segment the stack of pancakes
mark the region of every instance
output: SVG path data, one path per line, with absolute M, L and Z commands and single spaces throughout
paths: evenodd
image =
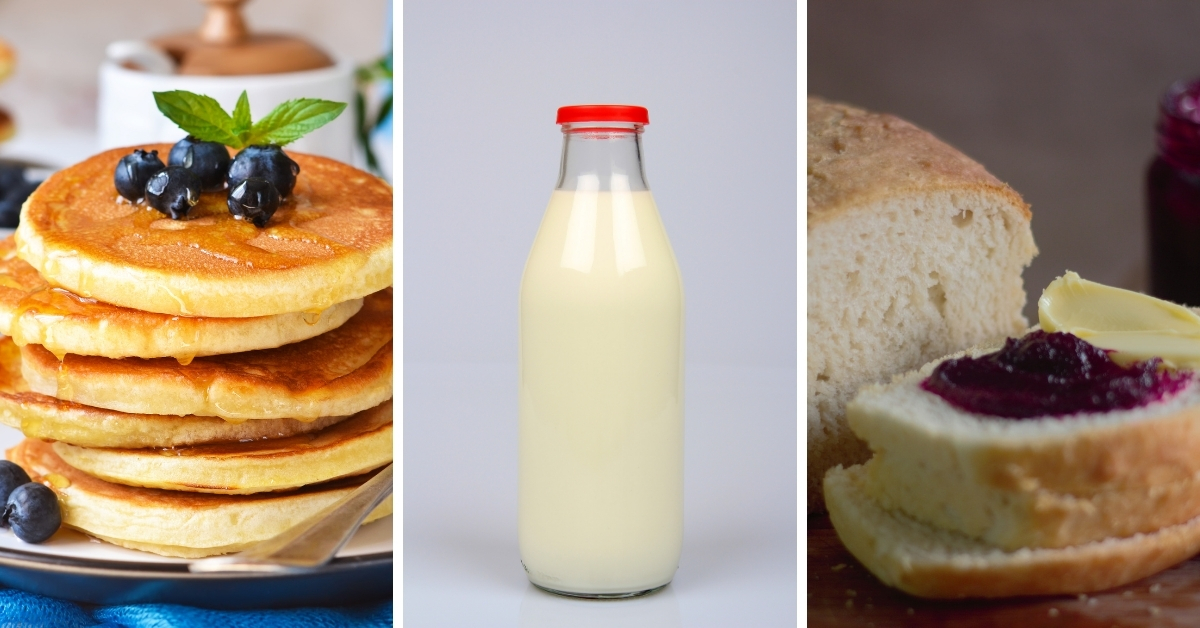
M 6 455 L 58 493 L 65 525 L 115 544 L 171 556 L 198 557 L 235 551 L 278 534 L 344 496 L 392 460 L 392 195 L 390 187 L 371 175 L 324 158 L 292 153 L 301 170 L 293 193 L 263 229 L 229 215 L 223 192 L 204 194 L 185 221 L 172 220 L 149 207 L 120 199 L 113 185 L 113 169 L 130 148 L 105 152 L 50 177 L 26 202 L 15 237 L 0 242 L 0 334 L 0 411 L 0 422 L 21 429 L 27 438 Z M 390 497 L 367 520 L 390 514 Z M 170 145 L 145 146 L 166 155 Z

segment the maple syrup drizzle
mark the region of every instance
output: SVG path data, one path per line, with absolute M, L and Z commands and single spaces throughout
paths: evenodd
M 327 211 L 316 209 L 304 195 L 312 186 L 298 186 L 296 194 L 281 206 L 267 227 L 261 229 L 230 214 L 226 205 L 224 191 L 202 194 L 199 203 L 190 210 L 188 220 L 174 221 L 146 205 L 119 204 L 114 200 L 102 204 L 101 211 L 83 212 L 73 208 L 84 206 L 96 210 L 94 198 L 98 184 L 80 181 L 78 186 L 62 185 L 54 186 L 58 194 L 44 196 L 39 199 L 49 210 L 57 233 L 46 233 L 45 237 L 69 246 L 79 244 L 111 255 L 122 249 L 149 247 L 187 247 L 235 267 L 280 270 L 304 265 L 314 259 L 359 254 L 356 250 L 306 229 L 305 223 L 330 215 Z M 273 251 L 254 244 L 261 237 L 284 243 Z

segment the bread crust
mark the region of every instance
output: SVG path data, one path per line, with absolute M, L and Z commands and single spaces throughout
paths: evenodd
M 807 223 L 809 231 L 844 212 L 893 195 L 944 189 L 985 190 L 1006 197 L 1011 203 L 1013 216 L 1028 222 L 1032 215 L 1029 207 L 1016 192 L 985 170 L 982 166 L 922 129 L 893 115 L 874 113 L 809 95 L 807 105 Z
M 849 469 L 832 468 L 824 480 L 826 502 L 834 528 L 847 549 L 884 583 L 913 595 L 930 598 L 993 598 L 1026 595 L 1074 594 L 1104 590 L 1141 579 L 1184 560 L 1200 551 L 1200 518 L 1148 534 L 1101 541 L 1060 549 L 1024 549 L 1008 552 L 918 522 L 900 514 L 886 511 L 867 497 L 862 488 L 865 472 L 859 465 Z

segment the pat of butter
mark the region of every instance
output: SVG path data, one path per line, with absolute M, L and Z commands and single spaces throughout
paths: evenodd
M 1068 272 L 1048 285 L 1038 303 L 1039 321 L 1043 330 L 1051 332 L 1061 331 L 1071 333 L 1098 347 L 1117 352 L 1112 356 L 1119 364 L 1159 357 L 1170 366 L 1200 369 L 1200 316 L 1185 307 L 1139 293 L 1084 280 L 1075 272 Z

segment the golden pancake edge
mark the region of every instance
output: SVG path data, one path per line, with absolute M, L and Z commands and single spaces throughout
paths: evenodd
M 223 495 L 181 492 L 121 485 L 95 478 L 64 463 L 49 443 L 27 438 L 6 453 L 7 458 L 24 468 L 35 481 L 49 483 L 59 497 L 64 525 L 114 544 L 170 556 L 194 558 L 237 551 L 278 535 L 346 496 L 373 474 L 365 474 L 285 492 L 250 495 Z M 390 497 L 368 516 L 369 521 L 391 514 L 392 501 Z
M 116 360 L 97 356 L 66 355 L 61 361 L 37 344 L 21 347 L 22 375 L 32 391 L 90 406 L 128 413 L 215 416 L 230 420 L 251 420 L 279 418 L 314 419 L 327 416 L 348 416 L 383 403 L 392 396 L 392 291 L 387 289 L 367 297 L 361 310 L 343 325 L 318 337 L 272 349 L 197 358 L 185 366 L 170 358 Z
M 143 204 L 134 205 L 117 196 L 112 175 L 119 160 L 137 147 L 108 150 L 53 174 L 26 200 L 16 233 L 17 253 L 51 284 L 82 296 L 133 309 L 172 315 L 238 318 L 319 311 L 378 291 L 392 284 L 392 190 L 385 182 L 353 167 L 318 156 L 287 152 L 301 167 L 293 193 L 262 229 L 229 214 L 225 191 L 203 193 L 186 220 L 173 220 Z M 170 144 L 141 145 L 166 157 Z
M 0 241 L 0 334 L 9 335 L 18 345 L 37 344 L 59 357 L 69 353 L 113 358 L 136 357 L 145 358 L 172 357 L 184 363 L 197 356 L 224 354 L 276 347 L 316 336 L 339 326 L 360 310 L 363 301 L 357 299 L 333 305 L 317 314 L 304 312 L 245 318 L 190 317 L 161 314 L 126 308 L 79 296 L 64 289 L 49 287 L 35 269 L 16 256 L 15 242 L 11 236 Z
M 54 443 L 53 450 L 68 465 L 102 480 L 126 485 L 194 492 L 236 495 L 293 489 L 366 472 L 384 466 L 392 460 L 392 404 L 390 400 L 322 430 L 285 438 L 242 442 L 228 442 L 184 447 L 127 449 L 82 447 L 61 442 Z
M 21 430 L 27 437 L 58 441 L 87 447 L 132 448 L 185 446 L 209 443 L 235 442 L 287 437 L 319 430 L 345 419 L 345 417 L 323 417 L 310 422 L 291 419 L 266 419 L 233 423 L 216 417 L 129 414 L 74 403 L 30 391 L 21 374 L 20 349 L 8 338 L 0 338 L 0 423 Z

